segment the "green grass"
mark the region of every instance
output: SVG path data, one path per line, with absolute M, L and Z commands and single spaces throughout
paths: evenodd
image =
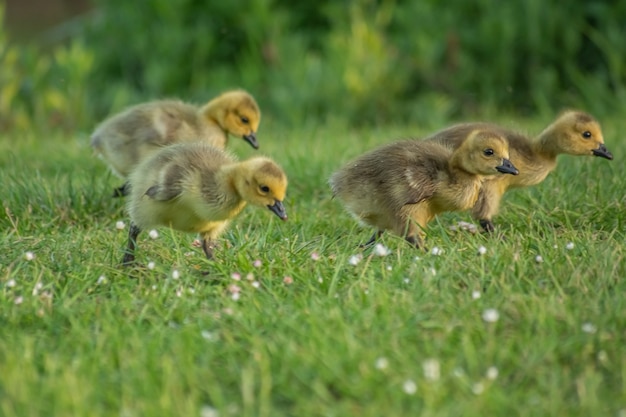
M 266 210 L 248 207 L 225 235 L 215 263 L 208 262 L 192 243 L 194 236 L 161 229 L 158 240 L 141 235 L 137 260 L 156 268 L 131 271 L 118 268 L 128 229 L 117 231 L 115 222 L 126 219 L 122 200 L 108 198 L 118 182 L 91 153 L 86 135 L 5 135 L 0 141 L 0 177 L 2 199 L 0 265 L 0 416 L 210 416 L 291 416 L 623 416 L 626 411 L 626 251 L 624 242 L 626 191 L 624 120 L 603 120 L 606 141 L 616 159 L 561 157 L 557 170 L 540 186 L 508 193 L 496 221 L 507 240 L 449 231 L 450 224 L 469 219 L 468 213 L 443 215 L 428 226 L 427 245 L 444 249 L 441 256 L 417 252 L 398 238 L 387 234 L 382 241 L 393 253 L 382 259 L 365 250 L 363 261 L 354 267 L 347 262 L 371 231 L 360 228 L 330 197 L 326 182 L 330 173 L 351 157 L 394 138 L 427 133 L 424 128 L 409 126 L 355 132 L 339 126 L 313 125 L 286 131 L 266 120 L 260 136 L 262 150 L 281 163 L 290 176 L 286 224 Z M 233 300 L 229 290 L 232 272 L 242 274 L 240 300 Z M 440 378 L 428 379 L 422 366 L 433 358 L 439 365 Z M 231 150 L 243 157 L 254 154 L 243 142 L 232 138 Z M 486 309 L 497 309 L 500 320 L 489 324 L 481 318 Z M 538 131 L 547 120 L 525 121 L 528 131 Z M 417 385 L 414 394 L 404 392 L 408 380 Z M 486 376 L 490 367 L 498 368 L 495 380 Z M 260 285 L 257 290 L 246 277 L 249 272 Z M 476 255 L 480 246 L 488 248 L 485 256 Z M 293 278 L 291 286 L 282 282 L 286 275 Z M 36 258 L 24 259 L 29 250 Z M 181 277 L 171 278 L 175 268 Z

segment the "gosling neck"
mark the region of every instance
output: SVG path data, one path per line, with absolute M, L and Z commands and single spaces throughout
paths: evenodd
M 450 176 L 451 183 L 466 183 L 476 181 L 482 181 L 483 177 L 482 175 L 471 172 L 468 169 L 465 165 L 459 153 L 455 152 L 452 156 L 449 161 L 448 168 Z
M 201 107 L 200 112 L 202 116 L 202 121 L 208 121 L 217 126 L 226 134 L 228 134 L 224 127 L 224 121 L 226 116 L 226 112 L 220 104 L 219 99 L 215 99 L 208 102 L 208 103 Z
M 239 162 L 235 162 L 223 166 L 216 176 L 218 180 L 219 185 L 222 189 L 225 195 L 228 195 L 233 202 L 238 202 L 242 200 L 242 195 L 240 191 L 245 185 L 246 180 L 240 173 L 241 167 Z
M 537 154 L 547 159 L 556 160 L 557 156 L 562 152 L 559 145 L 558 129 L 555 123 L 553 123 L 542 131 L 532 143 L 533 151 Z

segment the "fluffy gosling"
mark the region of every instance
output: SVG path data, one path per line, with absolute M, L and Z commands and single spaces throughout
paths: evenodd
M 519 176 L 498 175 L 485 180 L 476 203 L 471 213 L 487 233 L 493 232 L 495 228 L 492 219 L 497 214 L 503 194 L 511 188 L 532 186 L 542 182 L 556 167 L 558 154 L 598 156 L 612 161 L 613 156 L 605 146 L 600 124 L 590 115 L 579 111 L 566 111 L 534 139 L 496 125 L 485 123 L 469 123 L 453 126 L 434 134 L 426 139 L 435 140 L 457 147 L 461 145 L 468 133 L 477 129 L 489 129 L 503 136 L 508 140 L 511 162 L 521 171 Z
M 199 143 L 179 144 L 166 147 L 140 164 L 129 177 L 130 192 L 128 206 L 131 222 L 127 249 L 122 262 L 125 266 L 134 262 L 138 234 L 144 229 L 159 226 L 168 226 L 179 231 L 200 233 L 203 251 L 208 259 L 212 259 L 216 239 L 225 230 L 229 223 L 248 203 L 269 209 L 285 221 L 287 216 L 283 203 L 287 186 L 287 177 L 281 168 L 269 158 L 257 157 L 239 162 L 227 153 L 209 145 Z
M 440 212 L 464 210 L 473 206 L 476 201 L 481 184 L 486 176 L 494 175 L 499 172 L 517 175 L 518 171 L 509 160 L 509 152 L 506 140 L 493 131 L 476 129 L 468 133 L 466 139 L 455 151 L 450 147 L 435 141 L 420 141 L 416 140 L 402 141 L 383 146 L 359 157 L 331 176 L 329 183 L 334 195 L 357 220 L 378 229 L 364 246 L 373 243 L 386 229 L 403 237 L 415 247 L 424 247 L 420 234 L 429 222 Z
M 206 105 L 199 107 L 176 100 L 162 100 L 139 104 L 109 118 L 99 125 L 91 136 L 91 144 L 96 153 L 105 160 L 114 172 L 122 178 L 127 178 L 135 166 L 161 148 L 172 144 L 203 141 L 220 149 L 226 148 L 229 134 L 241 137 L 255 149 L 259 147 L 256 135 L 261 116 L 259 108 L 253 97 L 245 91 L 236 90 L 224 93 L 210 101 Z M 115 189 L 114 196 L 122 196 L 128 194 L 125 185 Z

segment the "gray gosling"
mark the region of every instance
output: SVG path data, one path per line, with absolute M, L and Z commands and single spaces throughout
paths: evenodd
M 241 137 L 257 150 L 259 146 L 256 136 L 261 116 L 257 103 L 249 93 L 239 90 L 224 93 L 210 101 L 206 105 L 199 107 L 176 100 L 159 100 L 133 106 L 124 111 L 109 118 L 99 125 L 91 136 L 91 144 L 94 150 L 110 167 L 120 177 L 126 179 L 132 170 L 142 161 L 163 147 L 178 143 L 188 143 L 198 141 L 203 141 L 220 149 L 225 149 L 229 134 Z M 115 190 L 113 196 L 118 197 L 128 194 L 125 184 Z
M 331 176 L 329 183 L 334 195 L 359 222 L 375 227 L 377 231 L 363 246 L 371 245 L 386 230 L 390 230 L 418 248 L 423 248 L 422 230 L 438 213 L 468 209 L 474 205 L 482 182 L 486 178 L 499 172 L 517 175 L 518 171 L 509 160 L 509 152 L 506 140 L 493 131 L 476 129 L 468 133 L 466 139 L 456 150 L 435 141 L 407 140 L 386 145 L 362 155 Z
M 534 139 L 496 125 L 485 123 L 469 123 L 453 126 L 436 133 L 428 138 L 455 147 L 461 146 L 468 133 L 477 129 L 487 129 L 498 133 L 508 140 L 511 162 L 521 171 L 519 176 L 499 175 L 488 178 L 483 182 L 478 199 L 472 210 L 473 217 L 478 220 L 483 229 L 489 233 L 495 230 L 492 219 L 497 214 L 503 194 L 511 188 L 526 187 L 538 184 L 544 180 L 550 172 L 556 168 L 558 154 L 564 154 L 582 156 L 596 156 L 610 160 L 614 157 L 605 146 L 600 124 L 590 115 L 579 111 L 566 111 Z
M 165 148 L 140 164 L 129 176 L 130 194 L 127 208 L 131 221 L 127 248 L 122 261 L 123 266 L 134 263 L 138 236 L 142 230 L 159 226 L 168 226 L 178 231 L 199 233 L 204 253 L 208 259 L 212 259 L 215 241 L 227 227 L 229 223 L 248 203 L 267 208 L 283 220 L 288 219 L 283 203 L 287 187 L 287 178 L 284 172 L 277 164 L 267 157 L 256 157 L 239 162 L 224 151 L 203 143 L 173 145 Z

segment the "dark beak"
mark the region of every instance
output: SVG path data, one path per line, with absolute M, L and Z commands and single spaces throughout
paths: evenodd
M 254 132 L 251 133 L 243 136 L 243 139 L 247 142 L 255 149 L 259 149 L 259 145 L 255 134 Z
M 613 156 L 612 153 L 608 151 L 608 150 L 604 144 L 600 144 L 598 148 L 592 151 L 594 156 L 597 156 L 605 158 L 609 160 L 613 160 Z
M 283 220 L 287 220 L 287 216 L 285 208 L 282 202 L 280 201 L 276 201 L 274 205 L 268 205 L 267 207 L 273 212 L 280 218 Z
M 514 175 L 518 175 L 520 173 L 519 172 L 511 162 L 511 161 L 507 159 L 503 159 L 503 161 L 502 165 L 496 167 L 496 170 L 502 173 L 505 173 Z

